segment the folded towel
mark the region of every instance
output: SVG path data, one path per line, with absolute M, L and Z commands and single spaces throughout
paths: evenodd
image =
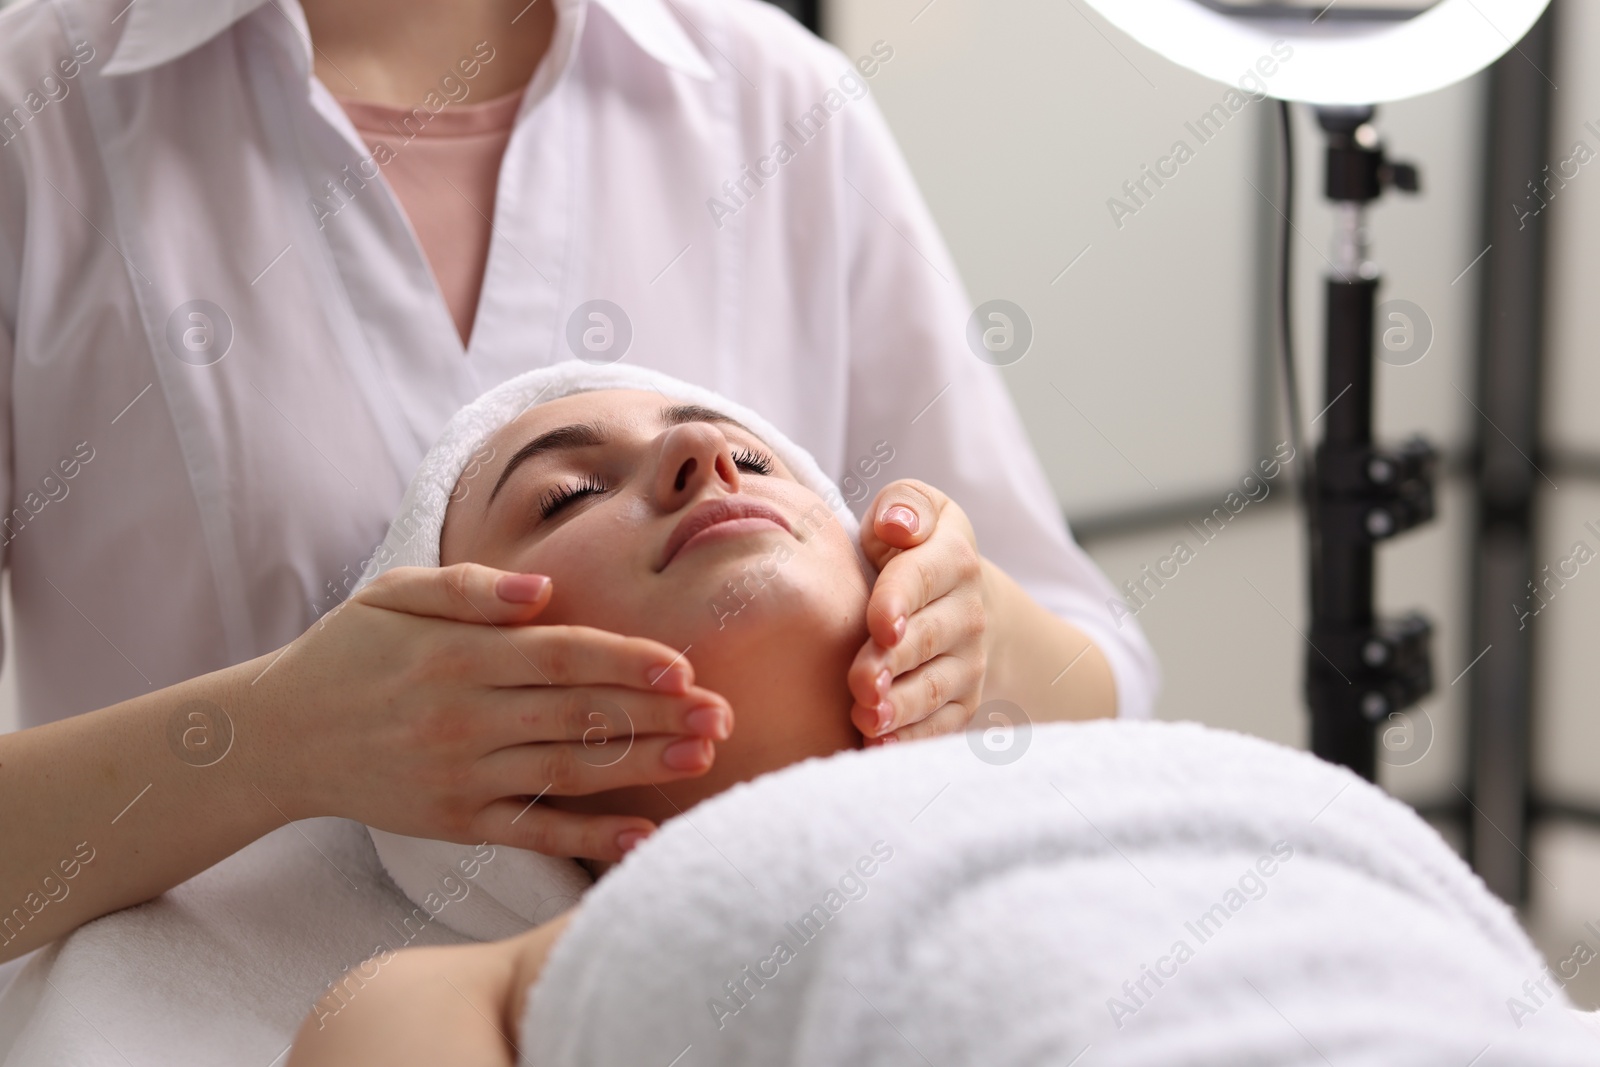
M 522 1067 L 671 1063 L 676 1067 L 762 1063 L 967 1065 L 1374 1064 L 1504 1065 L 1597 1063 L 1600 1049 L 1557 988 L 1530 1001 L 1523 983 L 1543 978 L 1542 961 L 1508 910 L 1412 810 L 1344 770 L 1264 741 L 1186 723 L 1051 724 L 1009 736 L 962 735 L 816 758 L 731 789 L 666 824 L 592 888 L 531 992 L 521 1024 Z
M 730 416 L 761 438 L 799 481 L 826 502 L 854 544 L 864 573 L 876 574 L 859 545 L 859 524 L 838 489 L 810 454 L 757 413 L 714 392 L 647 368 L 622 364 L 599 366 L 571 360 L 521 374 L 489 390 L 454 415 L 415 473 L 382 545 L 373 557 L 374 567 L 362 575 L 357 591 L 386 570 L 399 566 L 439 567 L 439 541 L 449 497 L 474 454 L 495 433 L 531 407 L 575 393 L 605 389 L 655 390 L 674 402 L 698 404 Z M 470 903 L 442 914 L 442 922 L 478 940 L 509 936 L 562 911 L 591 882 L 587 872 L 574 861 L 501 846 L 492 871 Z M 474 847 L 394 834 L 374 828 L 370 832 L 385 869 L 409 898 L 422 905 L 438 893 L 441 878 L 456 877 L 471 863 Z

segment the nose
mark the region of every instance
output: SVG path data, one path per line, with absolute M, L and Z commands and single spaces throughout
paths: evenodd
M 701 494 L 709 482 L 718 481 L 726 493 L 735 494 L 740 491 L 740 477 L 727 439 L 714 425 L 706 423 L 689 423 L 669 428 L 662 436 L 654 487 L 655 502 L 665 512 L 675 511 Z

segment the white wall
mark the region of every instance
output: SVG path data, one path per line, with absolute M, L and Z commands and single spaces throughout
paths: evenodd
M 1250 464 L 1254 413 L 1255 309 L 1239 296 L 1253 284 L 1258 198 L 1245 179 L 1257 181 L 1260 104 L 1245 109 L 1204 147 L 1182 125 L 1222 98 L 1224 87 L 1176 69 L 1121 39 L 1114 48 L 1085 21 L 1081 4 L 939 0 L 874 0 L 832 6 L 829 35 L 852 57 L 880 38 L 896 50 L 872 84 L 955 254 L 974 302 L 1003 297 L 1022 306 L 1035 323 L 1035 348 L 1006 373 L 1061 497 L 1083 516 L 1156 503 L 1193 487 L 1221 485 Z M 1118 229 L 1105 202 L 1183 137 L 1197 156 Z

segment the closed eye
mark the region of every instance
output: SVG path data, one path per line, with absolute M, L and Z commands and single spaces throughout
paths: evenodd
M 579 497 L 606 492 L 609 487 L 594 476 L 585 475 L 577 484 L 559 486 L 545 494 L 540 503 L 541 518 L 548 519 Z
M 773 468 L 773 461 L 771 457 L 763 453 L 751 449 L 741 448 L 732 453 L 736 465 L 762 475 L 771 475 Z

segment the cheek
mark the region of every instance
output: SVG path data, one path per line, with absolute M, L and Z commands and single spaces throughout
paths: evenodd
M 803 550 L 816 556 L 819 565 L 841 597 L 859 596 L 863 601 L 862 610 L 865 611 L 864 601 L 871 591 L 871 580 L 863 571 L 853 542 L 842 526 L 833 523 L 817 530 Z
M 640 615 L 640 606 L 636 603 L 639 583 L 629 580 L 620 547 L 601 534 L 572 528 L 547 539 L 511 564 L 516 570 L 549 575 L 554 585 L 551 601 L 537 619 L 539 623 L 589 626 L 624 632 L 630 630 Z

